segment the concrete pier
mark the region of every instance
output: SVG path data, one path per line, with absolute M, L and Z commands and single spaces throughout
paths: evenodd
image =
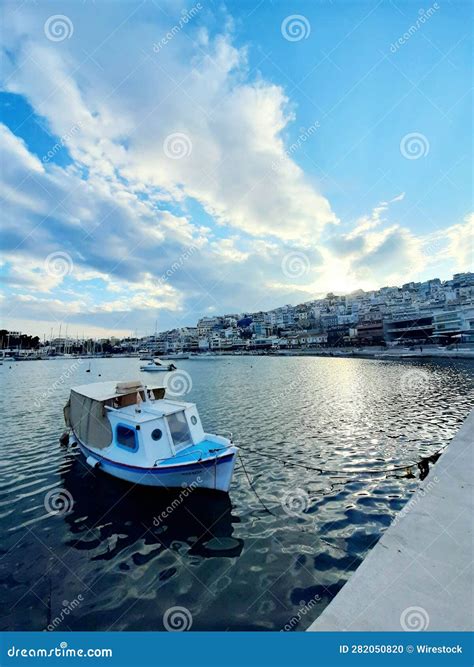
M 474 409 L 435 465 L 431 465 L 429 474 L 413 497 L 395 518 L 391 525 L 342 589 L 308 630 L 313 631 L 393 631 L 408 630 L 453 631 L 472 631 L 474 627 L 473 568 L 474 465 Z

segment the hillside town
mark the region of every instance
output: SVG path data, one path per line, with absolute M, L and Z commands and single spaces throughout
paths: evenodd
M 224 353 L 267 352 L 282 350 L 299 349 L 370 346 L 425 345 L 455 345 L 474 343 L 474 272 L 455 274 L 451 280 L 442 281 L 436 278 L 422 282 L 410 282 L 398 287 L 386 287 L 368 292 L 359 290 L 346 295 L 328 294 L 324 297 L 293 306 L 287 305 L 268 311 L 232 313 L 202 317 L 195 325 L 159 332 L 142 337 L 132 336 L 124 338 L 83 339 L 57 335 L 42 339 L 17 332 L 0 331 L 0 343 L 3 353 L 46 355 L 79 354 L 85 355 L 136 354 Z

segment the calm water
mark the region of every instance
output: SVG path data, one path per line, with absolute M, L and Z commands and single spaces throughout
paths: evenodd
M 185 399 L 197 402 L 205 429 L 214 432 L 232 431 L 261 502 L 251 489 L 240 464 L 236 468 L 230 496 L 196 491 L 156 527 L 154 520 L 178 494 L 136 487 L 88 469 L 77 449 L 61 447 L 57 438 L 64 430 L 61 411 L 72 385 L 101 380 L 137 378 L 139 360 L 98 359 L 78 365 L 66 360 L 4 364 L 0 369 L 3 387 L 0 516 L 3 531 L 0 558 L 1 629 L 43 630 L 62 614 L 61 630 L 163 630 L 163 615 L 170 607 L 184 606 L 193 617 L 192 630 L 279 630 L 288 625 L 303 631 L 331 600 L 420 483 L 399 473 L 370 475 L 365 471 L 418 460 L 448 442 L 473 404 L 474 364 L 462 361 L 396 362 L 349 359 L 248 357 L 178 362 L 192 376 L 193 388 Z M 45 494 L 54 489 L 69 493 L 74 503 L 67 513 L 53 515 L 45 510 Z M 307 463 L 314 471 L 288 465 L 284 463 Z

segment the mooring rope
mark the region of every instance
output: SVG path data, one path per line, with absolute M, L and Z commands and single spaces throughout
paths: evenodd
M 254 450 L 238 445 L 239 450 L 242 449 L 252 454 L 254 454 L 277 461 L 285 466 L 299 467 L 311 471 L 315 471 L 321 474 L 348 475 L 357 474 L 386 474 L 404 469 L 407 473 L 406 477 L 414 477 L 411 468 L 418 467 L 420 474 L 420 480 L 425 479 L 429 472 L 429 463 L 436 463 L 443 450 L 447 447 L 449 442 L 433 454 L 422 458 L 417 462 L 408 463 L 404 465 L 383 469 L 371 470 L 373 469 L 347 471 L 343 470 L 334 471 L 310 466 L 297 462 L 282 461 L 279 457 L 262 452 L 255 452 Z M 250 487 L 258 500 L 266 512 L 276 516 L 266 505 L 258 493 L 250 476 L 246 468 L 240 451 L 238 451 L 238 457 Z
M 346 470 L 334 470 L 311 466 L 300 462 L 295 462 L 284 460 L 277 456 L 272 455 L 265 452 L 259 452 L 243 446 L 239 444 L 238 448 L 258 456 L 275 460 L 285 466 L 299 467 L 311 471 L 317 472 L 321 474 L 347 475 L 358 474 L 384 474 L 401 470 L 407 470 L 414 467 L 438 454 L 441 450 L 432 455 L 423 458 L 418 462 L 412 461 L 399 466 L 393 466 L 389 468 Z
M 255 495 L 262 505 L 266 512 L 273 515 L 274 516 L 276 516 L 266 505 L 261 498 L 256 490 L 250 477 L 245 467 L 242 456 L 241 455 L 239 451 L 238 453 L 238 457 L 248 481 L 251 488 Z

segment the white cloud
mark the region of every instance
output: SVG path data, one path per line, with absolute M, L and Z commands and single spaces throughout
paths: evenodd
M 474 214 L 470 213 L 465 219 L 464 222 L 447 228 L 444 233 L 448 243 L 446 254 L 449 258 L 453 260 L 460 271 L 472 271 L 474 268 Z
M 375 287 L 383 280 L 398 282 L 416 275 L 426 267 L 422 248 L 433 239 L 419 238 L 407 229 L 389 221 L 390 205 L 404 199 L 404 192 L 377 205 L 370 214 L 357 220 L 352 230 L 335 236 L 323 244 L 324 227 L 339 222 L 329 202 L 293 159 L 283 139 L 296 115 L 283 88 L 249 71 L 245 46 L 237 48 L 232 41 L 232 22 L 225 17 L 217 34 L 199 24 L 191 25 L 156 54 L 152 45 L 171 27 L 153 12 L 131 17 L 128 3 L 116 3 L 113 7 L 104 5 L 91 22 L 79 6 L 70 9 L 75 28 L 74 37 L 59 44 L 47 41 L 43 32 L 44 9 L 24 4 L 20 12 L 8 12 L 8 23 L 2 34 L 8 54 L 5 67 L 6 90 L 24 95 L 54 134 L 62 138 L 74 164 L 64 168 L 34 157 L 23 141 L 1 126 L 0 137 L 6 157 L 0 186 L 5 197 L 4 227 L 8 264 L 7 282 L 15 294 L 8 303 L 20 322 L 28 317 L 42 321 L 45 309 L 60 321 L 64 318 L 96 328 L 149 328 L 158 313 L 166 313 L 166 326 L 193 322 L 202 313 L 268 308 L 311 298 L 320 291 Z M 469 233 L 466 221 L 446 230 L 439 258 L 465 266 L 469 260 L 466 241 Z M 70 254 L 74 269 L 65 277 L 44 274 L 44 259 L 56 250 Z M 296 280 L 287 279 L 281 268 L 283 258 L 292 250 L 308 256 L 308 273 Z M 173 132 L 185 134 L 191 148 L 181 159 L 171 159 L 162 146 Z M 107 40 L 112 28 L 124 25 Z
M 57 45 L 45 44 L 44 36 L 36 31 L 20 41 L 24 26 L 13 25 L 7 40 L 19 55 L 8 80 L 8 90 L 26 95 L 38 112 L 44 115 L 55 133 L 63 137 L 74 159 L 87 166 L 92 173 L 114 181 L 119 174 L 127 178 L 133 188 L 157 187 L 180 200 L 186 195 L 195 198 L 219 221 L 253 235 L 269 234 L 282 239 L 310 239 L 319 234 L 325 224 L 337 221 L 328 201 L 305 178 L 303 173 L 286 154 L 281 133 L 293 117 L 287 109 L 288 101 L 281 87 L 259 80 L 249 81 L 245 51 L 232 45 L 230 33 L 219 34 L 194 48 L 186 35 L 179 35 L 159 54 L 153 54 L 151 30 L 140 23 L 128 22 L 122 52 L 115 60 L 102 48 L 97 55 L 103 67 L 98 80 L 96 63 L 84 57 L 77 31 L 72 39 Z M 182 159 L 170 159 L 162 148 L 167 135 L 176 132 L 184 133 L 192 143 L 192 154 Z M 99 24 L 88 32 L 90 44 L 99 43 L 109 32 L 102 34 Z M 79 131 L 71 134 L 71 128 L 78 126 Z M 271 166 L 280 163 L 278 171 Z

